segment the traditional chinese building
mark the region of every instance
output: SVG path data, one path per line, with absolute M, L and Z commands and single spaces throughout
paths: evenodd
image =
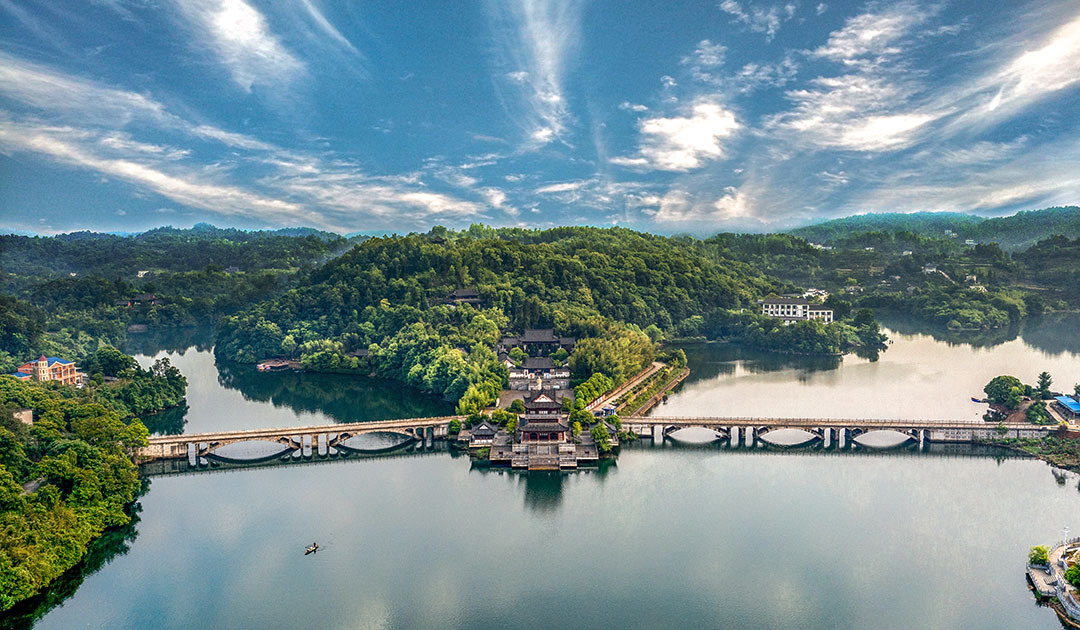
M 503 338 L 500 343 L 505 349 L 520 347 L 528 354 L 537 356 L 550 354 L 560 349 L 564 349 L 571 352 L 576 340 L 572 337 L 559 337 L 555 335 L 553 329 L 528 329 L 520 336 L 508 336 Z
M 482 302 L 482 298 L 476 289 L 470 288 L 460 288 L 449 294 L 447 300 L 455 304 L 470 304 L 477 305 Z
M 509 379 L 510 389 L 517 390 L 569 389 L 570 369 L 564 366 L 556 366 L 554 360 L 549 357 L 527 357 L 521 367 L 514 367 L 509 370 Z
M 20 380 L 41 382 L 48 381 L 59 381 L 64 384 L 71 385 L 81 385 L 83 380 L 83 373 L 79 371 L 74 362 L 54 357 L 46 357 L 42 355 L 39 359 L 22 365 L 12 375 Z

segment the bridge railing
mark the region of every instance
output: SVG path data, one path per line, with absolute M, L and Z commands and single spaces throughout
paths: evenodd
M 447 424 L 455 419 L 463 420 L 466 416 L 439 416 L 433 417 L 399 419 L 311 426 L 257 429 L 185 434 L 165 436 L 157 436 L 149 438 L 149 444 L 163 444 L 208 441 L 258 436 L 327 433 L 339 433 L 360 430 L 369 430 L 383 428 L 406 428 Z
M 843 425 L 891 425 L 926 428 L 962 428 L 966 429 L 979 428 L 994 429 L 999 425 L 973 421 L 951 420 L 917 420 L 870 418 L 861 419 L 855 418 L 764 417 L 742 416 L 683 417 L 626 416 L 621 418 L 622 422 L 637 424 L 651 424 L 655 425 L 672 424 L 722 424 L 726 423 L 770 425 L 793 424 L 830 426 Z M 1024 423 L 1003 425 L 1008 428 L 1046 428 Z

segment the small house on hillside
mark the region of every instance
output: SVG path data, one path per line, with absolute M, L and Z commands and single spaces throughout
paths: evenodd
M 459 288 L 449 294 L 447 299 L 455 304 L 479 304 L 483 301 L 477 290 L 473 288 Z

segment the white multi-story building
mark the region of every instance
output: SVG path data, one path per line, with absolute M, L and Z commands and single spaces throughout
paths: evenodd
M 815 319 L 828 323 L 833 322 L 833 310 L 818 304 L 813 304 L 803 298 L 769 298 L 758 302 L 762 308 L 761 314 L 789 321 L 795 321 Z

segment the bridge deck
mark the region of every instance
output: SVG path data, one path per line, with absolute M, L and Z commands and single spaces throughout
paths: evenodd
M 979 421 L 927 420 L 825 418 L 784 418 L 762 417 L 659 417 L 625 416 L 621 418 L 622 424 L 660 426 L 725 426 L 787 428 L 822 427 L 839 428 L 864 428 L 870 426 L 885 429 L 950 429 L 995 428 L 1000 425 Z M 1035 425 L 1024 423 L 1012 423 L 1003 425 L 1006 429 L 1031 428 L 1040 428 Z
M 352 423 L 342 423 L 327 425 L 259 429 L 185 434 L 149 437 L 150 446 L 157 445 L 184 444 L 196 442 L 217 442 L 225 440 L 233 441 L 246 439 L 257 440 L 261 438 L 275 438 L 292 435 L 309 435 L 325 433 L 349 433 L 359 431 L 366 432 L 382 430 L 407 429 L 447 424 L 453 419 L 464 420 L 466 416 L 442 416 Z

